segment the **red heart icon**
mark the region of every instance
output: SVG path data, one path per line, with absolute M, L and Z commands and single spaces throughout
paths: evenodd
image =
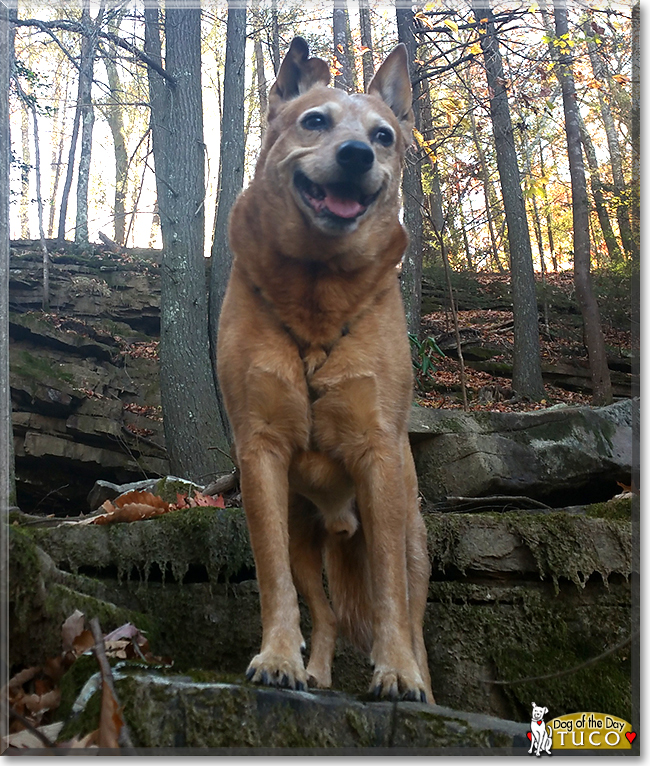
M 626 732 L 625 736 L 631 744 L 637 736 L 635 732 Z
M 532 734 L 530 731 L 526 733 L 529 740 L 533 739 L 532 738 Z

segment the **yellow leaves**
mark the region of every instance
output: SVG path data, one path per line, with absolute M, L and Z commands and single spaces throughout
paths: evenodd
M 625 85 L 629 84 L 630 80 L 628 77 L 622 74 L 614 74 L 613 76 L 612 74 L 612 79 L 620 85 Z
M 446 26 L 455 34 L 459 33 L 458 32 L 458 25 L 450 19 L 445 19 L 443 22 L 445 26 Z
M 415 18 L 428 28 L 431 29 L 433 28 L 433 24 L 429 18 L 421 11 L 415 14 L 414 15 L 414 19 Z
M 343 47 L 341 44 L 337 44 L 336 48 L 339 53 L 343 55 L 345 55 L 345 52 Z
M 470 54 L 476 55 L 480 55 L 482 51 L 481 47 L 479 42 L 477 41 L 470 46 L 468 50 Z
M 415 128 L 413 128 L 413 133 L 417 143 L 420 148 L 424 150 L 432 165 L 434 165 L 437 160 L 437 157 L 435 153 L 432 148 L 431 148 L 434 142 L 425 140 L 423 135 Z
M 539 10 L 539 6 L 536 0 L 533 0 L 530 5 L 528 9 L 529 13 L 537 13 Z
M 336 56 L 334 56 L 332 62 L 330 66 L 330 72 L 333 78 L 342 74 L 341 64 Z

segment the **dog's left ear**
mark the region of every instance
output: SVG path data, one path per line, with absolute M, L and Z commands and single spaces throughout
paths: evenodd
M 405 45 L 400 43 L 388 56 L 377 71 L 368 87 L 368 94 L 378 96 L 389 106 L 398 119 L 407 146 L 411 145 L 413 138 L 414 116 L 412 108 L 412 91 L 409 72 L 407 51 Z
M 316 57 L 309 57 L 309 48 L 307 43 L 302 37 L 294 37 L 280 67 L 277 78 L 269 93 L 269 103 L 268 120 L 271 121 L 283 103 L 297 97 L 318 83 L 328 85 L 330 78 L 329 65 L 323 60 Z

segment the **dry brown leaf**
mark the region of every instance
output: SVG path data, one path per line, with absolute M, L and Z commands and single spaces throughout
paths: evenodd
M 24 700 L 25 707 L 33 714 L 43 712 L 55 708 L 60 704 L 61 694 L 60 689 L 56 688 L 42 695 L 34 694 L 25 695 Z
M 76 656 L 80 656 L 90 649 L 94 646 L 94 640 L 90 630 L 84 630 L 81 634 L 76 637 L 73 643 L 73 651 Z
M 203 507 L 210 507 L 225 508 L 225 502 L 222 495 L 212 496 L 205 495 L 195 490 L 194 499 L 196 506 Z
M 74 641 L 84 630 L 85 624 L 85 618 L 84 613 L 79 610 L 75 610 L 64 622 L 62 626 L 62 648 L 64 653 L 72 650 Z
M 109 685 L 104 677 L 102 679 L 102 699 L 100 715 L 100 721 L 97 744 L 101 747 L 110 748 L 119 748 L 119 744 L 118 740 L 120 731 L 123 725 L 123 720 L 120 709 Z
M 145 491 L 132 491 L 118 497 L 113 503 L 107 500 L 101 506 L 106 513 L 92 518 L 91 523 L 101 525 L 120 522 L 128 522 L 157 517 L 174 508 L 161 498 Z

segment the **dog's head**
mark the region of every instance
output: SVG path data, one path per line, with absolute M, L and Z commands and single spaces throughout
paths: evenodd
M 544 707 L 538 706 L 532 701 L 532 721 L 539 721 L 543 720 L 544 716 L 548 711 L 548 708 Z
M 269 95 L 268 131 L 257 172 L 263 174 L 266 186 L 281 198 L 285 215 L 300 221 L 300 225 L 334 237 L 351 233 L 389 209 L 396 215 L 397 199 L 404 153 L 411 141 L 413 124 L 412 97 L 406 50 L 402 44 L 396 47 L 380 67 L 365 94 L 349 95 L 341 90 L 327 87 L 330 79 L 329 66 L 320 58 L 310 58 L 307 43 L 297 36 L 291 44 Z

